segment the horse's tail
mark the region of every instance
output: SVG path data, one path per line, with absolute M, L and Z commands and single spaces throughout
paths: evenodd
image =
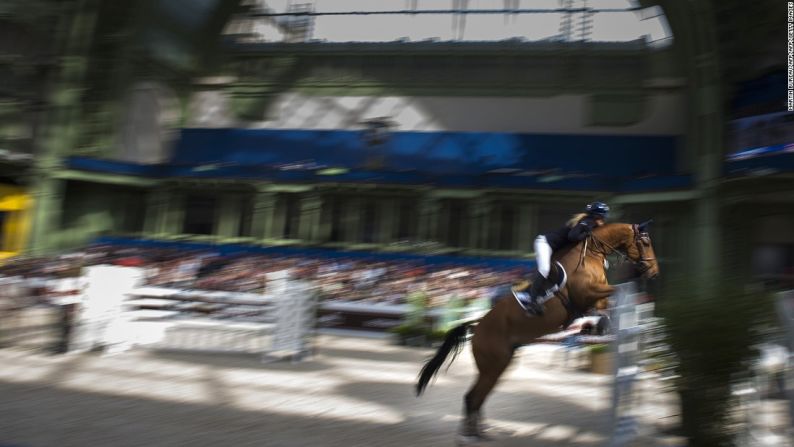
M 447 332 L 444 342 L 433 357 L 427 361 L 420 373 L 416 389 L 417 396 L 421 395 L 431 379 L 435 376 L 445 361 L 451 351 L 454 351 L 451 363 L 459 353 L 466 339 L 469 327 L 476 322 L 471 321 L 459 325 Z

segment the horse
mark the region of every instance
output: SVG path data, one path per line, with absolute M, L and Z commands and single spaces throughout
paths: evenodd
M 610 223 L 595 228 L 586 239 L 576 244 L 570 244 L 553 255 L 551 264 L 559 263 L 567 274 L 567 279 L 556 293 L 545 304 L 545 312 L 541 315 L 531 315 L 514 299 L 501 299 L 481 318 L 463 323 L 450 330 L 435 355 L 426 362 L 421 371 L 416 386 L 416 393 L 419 397 L 453 350 L 455 359 L 467 338 L 469 330 L 473 329 L 471 348 L 479 372 L 478 377 L 466 394 L 464 400 L 465 413 L 459 434 L 461 443 L 479 442 L 488 439 L 482 431 L 480 410 L 484 402 L 511 361 L 517 348 L 568 325 L 576 317 L 604 302 L 612 295 L 614 289 L 607 281 L 604 261 L 607 255 L 616 253 L 624 259 L 632 261 L 644 278 L 652 279 L 659 275 L 659 268 L 647 227 L 651 221 L 640 224 Z

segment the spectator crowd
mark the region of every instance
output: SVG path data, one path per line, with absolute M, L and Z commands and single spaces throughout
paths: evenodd
M 787 113 L 783 112 L 734 120 L 730 123 L 729 140 L 733 146 L 731 152 L 739 152 L 762 147 L 781 145 L 794 144 L 794 113 Z
M 321 300 L 335 302 L 358 302 L 370 304 L 404 304 L 411 293 L 420 292 L 426 296 L 428 307 L 444 306 L 452 300 L 461 300 L 465 303 L 484 297 L 492 297 L 498 289 L 519 280 L 529 273 L 529 269 L 501 269 L 486 265 L 468 265 L 464 263 L 432 264 L 419 261 L 391 260 L 345 257 L 321 258 L 302 255 L 246 254 L 226 255 L 205 251 L 186 251 L 182 249 L 171 249 L 104 246 L 91 246 L 82 251 L 51 258 L 33 258 L 12 260 L 0 268 L 0 277 L 61 278 L 79 276 L 82 266 L 105 264 L 140 267 L 145 270 L 146 285 L 172 288 L 257 293 L 267 293 L 267 273 L 289 269 L 292 276 L 311 281 L 319 292 Z

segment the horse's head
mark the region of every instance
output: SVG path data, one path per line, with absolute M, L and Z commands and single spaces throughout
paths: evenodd
M 593 233 L 596 241 L 604 243 L 604 254 L 617 253 L 625 259 L 631 260 L 645 278 L 656 278 L 660 272 L 648 230 L 651 220 L 638 224 L 609 224 L 596 228 Z
M 651 279 L 659 276 L 659 267 L 650 236 L 647 229 L 653 220 L 649 220 L 642 223 L 632 225 L 633 241 L 626 244 L 627 256 L 632 259 L 638 267 L 643 277 Z

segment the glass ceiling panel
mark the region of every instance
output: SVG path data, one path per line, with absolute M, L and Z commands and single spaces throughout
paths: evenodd
M 255 42 L 304 41 L 341 42 L 377 42 L 434 40 L 443 41 L 500 41 L 512 39 L 531 41 L 555 40 L 563 41 L 625 42 L 643 39 L 655 45 L 669 45 L 673 39 L 661 7 L 640 8 L 636 1 L 628 0 L 345 0 L 253 0 L 254 12 L 245 19 L 249 21 L 246 31 Z M 239 26 L 231 28 L 239 33 Z

